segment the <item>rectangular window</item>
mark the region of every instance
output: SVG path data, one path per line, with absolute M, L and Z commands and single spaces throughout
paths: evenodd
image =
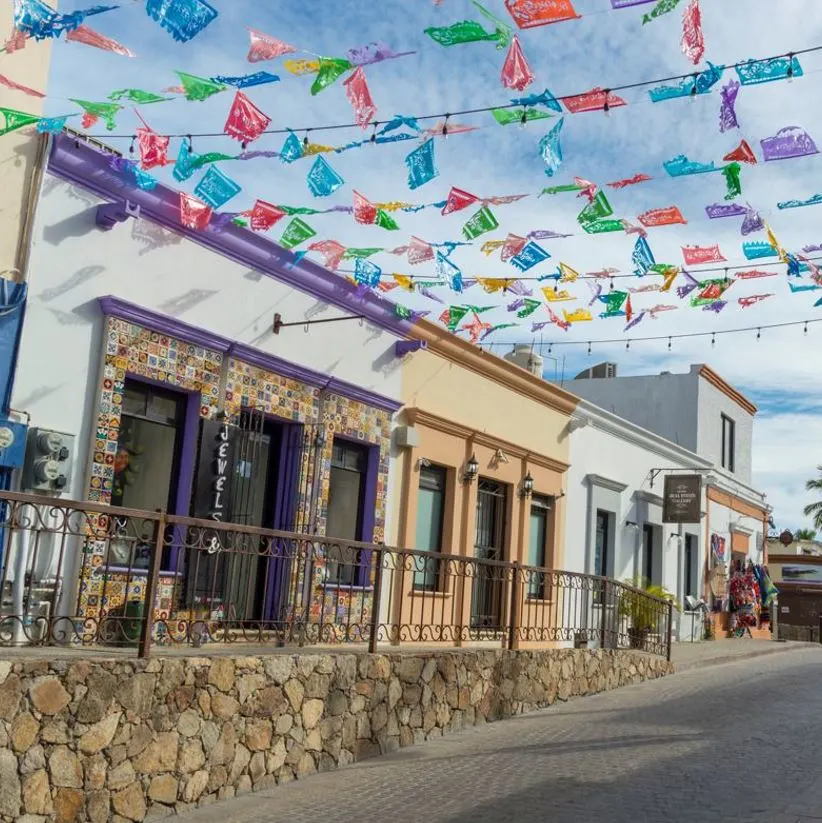
M 417 514 L 415 548 L 425 551 L 439 553 L 442 549 L 447 469 L 437 466 L 421 466 L 417 507 Z M 437 590 L 439 565 L 437 559 L 414 557 L 415 571 L 413 581 L 414 588 L 418 590 L 433 591 Z
M 609 513 L 601 510 L 597 510 L 596 517 L 595 549 L 594 566 L 593 574 L 604 577 L 607 577 L 608 569 L 609 521 L 610 517 Z
M 643 574 L 645 579 L 649 584 L 654 582 L 654 573 L 655 569 L 654 562 L 654 527 L 647 523 L 643 525 L 643 555 L 644 563 Z
M 550 499 L 534 495 L 531 500 L 529 531 L 529 541 L 527 565 L 543 569 L 546 565 L 546 547 L 548 536 L 548 522 L 551 506 Z M 545 573 L 530 571 L 528 575 L 528 596 L 534 598 L 543 598 L 545 590 Z
M 368 451 L 366 447 L 335 438 L 332 451 L 326 533 L 328 537 L 351 541 L 362 540 L 364 494 L 368 459 Z M 357 584 L 358 552 L 348 547 L 329 545 L 328 550 L 327 581 L 347 585 Z
M 691 534 L 685 534 L 684 557 L 684 596 L 696 596 L 696 570 L 697 556 L 696 537 Z
M 731 472 L 735 472 L 735 422 L 724 414 L 721 415 L 722 435 L 722 443 L 721 466 Z

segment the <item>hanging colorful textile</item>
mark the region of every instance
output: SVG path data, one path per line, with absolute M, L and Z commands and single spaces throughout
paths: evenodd
M 373 288 L 379 285 L 380 279 L 382 272 L 379 266 L 370 261 L 362 259 L 356 259 L 355 264 L 354 280 L 359 284 Z
M 408 187 L 413 190 L 420 187 L 436 177 L 439 173 L 435 165 L 434 156 L 434 138 L 429 138 L 420 146 L 408 154 L 405 159 L 405 163 L 408 170 Z
M 285 212 L 276 206 L 261 200 L 257 199 L 250 213 L 250 226 L 253 231 L 266 231 L 271 228 L 285 216 Z M 326 241 L 329 243 L 335 242 L 333 241 Z
M 789 126 L 779 130 L 775 136 L 766 138 L 760 141 L 763 153 L 763 157 L 766 162 L 771 161 L 811 155 L 818 153 L 816 145 L 812 139 L 800 126 Z
M 355 190 L 353 193 L 353 213 L 355 221 L 361 224 L 373 224 L 376 219 L 378 210 L 376 206 Z
M 600 295 L 599 299 L 605 306 L 605 311 L 598 316 L 604 319 L 616 316 L 624 316 L 623 306 L 628 298 L 628 292 L 616 290 L 612 290 L 605 294 Z
M 698 281 L 683 269 L 682 274 L 686 281 L 685 285 L 677 287 L 677 294 L 680 299 L 684 299 L 686 297 L 700 285 Z
M 663 162 L 663 166 L 668 174 L 673 177 L 713 172 L 718 170 L 713 161 L 707 164 L 700 163 L 696 161 L 691 161 L 684 155 L 680 155 L 672 159 Z
M 743 254 L 749 260 L 774 257 L 778 256 L 777 249 L 769 243 L 764 241 L 750 241 L 742 244 Z
M 146 13 L 163 28 L 169 32 L 175 41 L 182 42 L 188 42 L 202 32 L 218 15 L 217 10 L 204 0 L 146 0 Z
M 725 200 L 732 200 L 742 193 L 740 176 L 741 168 L 739 163 L 734 162 L 723 168 L 722 173 L 725 179 L 727 188 L 727 192 L 725 196 Z
M 579 273 L 571 267 L 560 261 L 559 270 L 560 275 L 559 282 L 574 282 L 579 278 Z
M 682 78 L 678 84 L 674 86 L 665 85 L 656 87 L 649 90 L 649 96 L 653 103 L 684 97 L 692 97 L 708 93 L 715 84 L 719 82 L 724 72 L 724 66 L 715 66 L 707 60 L 709 68 L 694 77 Z
M 463 227 L 462 232 L 463 236 L 468 240 L 472 240 L 481 235 L 498 227 L 498 222 L 488 206 L 483 206 L 469 219 Z
M 563 184 L 542 189 L 539 196 L 546 195 L 554 195 L 562 193 L 575 192 L 579 192 L 580 188 L 577 184 L 573 183 L 571 184 Z
M 469 311 L 468 307 L 462 306 L 451 306 L 443 312 L 438 319 L 442 323 L 447 327 L 449 331 L 454 332 L 461 321 Z
M 70 115 L 48 118 L 40 118 L 36 124 L 36 130 L 40 133 L 58 134 L 62 132 Z
M 525 318 L 531 315 L 543 305 L 541 301 L 529 298 L 521 298 L 513 304 L 509 305 L 508 310 L 511 311 L 516 310 L 517 312 L 516 316 L 521 319 Z M 516 305 L 515 309 L 510 307 Z
M 639 173 L 630 178 L 629 178 L 605 184 L 613 188 L 618 189 L 648 181 L 652 179 L 651 177 L 643 173 Z
M 679 273 L 679 268 L 672 266 L 666 267 L 662 274 L 663 278 L 663 282 L 659 287 L 659 292 L 668 292 L 675 281 Z
M 250 40 L 250 45 L 247 57 L 247 61 L 253 63 L 274 59 L 285 54 L 294 53 L 297 51 L 294 47 L 288 44 L 283 41 L 251 28 L 249 28 Z
M 699 293 L 691 298 L 691 306 L 695 307 L 708 305 L 720 300 L 729 287 L 733 285 L 733 281 L 728 279 L 709 279 L 699 283 Z
M 811 291 L 820 289 L 820 286 L 815 284 L 796 284 L 792 282 L 789 282 L 789 286 L 791 293 L 799 293 Z
M 645 237 L 639 237 L 636 242 L 632 254 L 631 260 L 634 267 L 632 272 L 638 277 L 644 276 L 656 262 L 653 254 Z
M 210 206 L 187 194 L 180 192 L 180 223 L 187 228 L 198 230 L 204 230 L 210 221 L 212 214 L 212 210 Z
M 210 166 L 195 188 L 194 194 L 214 209 L 219 208 L 234 197 L 242 190 L 241 186 L 224 174 L 215 166 Z
M 226 90 L 226 86 L 220 83 L 216 83 L 209 79 L 193 75 L 180 71 L 175 71 L 181 82 L 184 94 L 187 100 L 192 101 L 202 101 L 215 94 Z
M 168 101 L 174 98 L 163 97 L 157 94 L 139 89 L 123 89 L 115 91 L 108 95 L 108 99 L 112 101 L 118 102 L 124 99 L 132 103 L 143 105 Z
M 446 215 L 456 211 L 462 210 L 479 201 L 479 198 L 474 195 L 455 187 L 451 187 L 445 204 L 441 212 L 442 215 Z
M 579 18 L 574 8 L 572 0 L 505 0 L 506 9 L 520 29 L 527 29 Z
M 521 272 L 529 270 L 545 260 L 550 258 L 550 254 L 535 242 L 529 241 L 518 254 L 511 258 L 510 262 Z
M 472 0 L 473 4 L 482 15 L 493 24 L 494 28 L 493 32 L 489 33 L 477 21 L 462 21 L 446 27 L 432 27 L 425 29 L 424 33 L 440 45 L 447 47 L 460 44 L 483 41 L 496 42 L 497 49 L 503 49 L 511 41 L 512 29 L 489 12 L 475 0 Z
M 501 72 L 501 82 L 504 87 L 522 91 L 534 81 L 535 77 L 528 64 L 519 42 L 518 37 L 514 34 Z
M 311 96 L 316 95 L 323 90 L 331 85 L 343 74 L 353 67 L 348 60 L 341 58 L 320 57 L 318 73 L 310 89 Z
M 85 112 L 83 123 L 83 128 L 90 128 L 98 119 L 102 118 L 108 131 L 113 131 L 116 127 L 115 118 L 117 114 L 123 107 L 114 103 L 94 102 L 71 98 L 71 102 L 73 102 L 80 106 Z
M 382 208 L 377 209 L 376 217 L 374 221 L 374 224 L 386 230 L 398 230 L 399 226 L 393 218 Z
M 683 13 L 683 31 L 681 43 L 682 52 L 692 64 L 697 65 L 701 60 L 705 50 L 703 34 L 701 24 L 701 13 L 698 0 L 690 0 Z
M 546 165 L 545 174 L 551 178 L 562 163 L 563 157 L 560 141 L 560 134 L 564 121 L 561 117 L 548 134 L 540 140 L 539 147 L 540 153 Z
M 272 120 L 256 106 L 252 103 L 250 99 L 240 91 L 237 91 L 224 127 L 224 132 L 229 136 L 245 144 L 257 139 L 265 132 Z
M 63 32 L 68 32 L 80 26 L 87 17 L 95 15 L 119 8 L 119 6 L 97 6 L 64 14 L 59 13 L 45 3 L 40 0 L 14 0 L 13 9 L 13 22 L 15 30 L 20 32 L 29 37 L 39 40 L 59 37 Z
M 616 219 L 601 219 L 592 221 L 583 224 L 583 229 L 586 233 L 593 234 L 605 233 L 623 231 L 624 227 L 623 221 Z
M 552 118 L 550 113 L 531 108 L 496 108 L 491 110 L 492 115 L 498 124 L 505 126 L 517 123 L 521 125 L 533 121 Z
M 758 279 L 768 277 L 777 276 L 779 273 L 775 271 L 765 271 L 753 269 L 753 270 L 735 272 L 735 279 L 747 280 L 748 279 Z
M 797 57 L 792 56 L 761 60 L 752 60 L 737 66 L 736 71 L 742 85 L 751 85 L 803 76 L 802 68 Z
M 260 71 L 252 74 L 237 76 L 224 76 L 220 75 L 210 78 L 212 82 L 232 86 L 239 89 L 248 88 L 280 81 L 280 76 L 268 72 Z
M 781 210 L 804 207 L 822 204 L 822 194 L 817 194 L 806 200 L 796 200 L 782 201 L 777 203 L 777 207 Z
M 509 233 L 503 243 L 500 254 L 500 258 L 502 262 L 507 262 L 520 253 L 527 242 L 526 238 L 520 237 L 516 235 Z
M 718 219 L 722 218 L 742 216 L 746 215 L 748 210 L 744 207 L 738 204 L 713 204 L 705 207 L 706 213 L 709 219 Z
M 165 166 L 170 162 L 168 158 L 168 150 L 170 143 L 170 138 L 158 134 L 147 126 L 138 128 L 136 132 L 140 154 L 140 166 L 145 170 L 160 166 Z
M 278 242 L 284 248 L 290 250 L 294 248 L 311 237 L 316 235 L 315 231 L 299 217 L 294 217 L 287 226 L 282 236 Z
M 754 165 L 758 162 L 753 152 L 747 141 L 743 139 L 738 147 L 724 156 L 722 161 L 731 162 L 735 161 Z
M 321 197 L 328 196 L 339 189 L 344 183 L 343 179 L 328 163 L 322 156 L 317 156 L 313 165 L 307 176 L 307 184 L 312 194 L 316 197 Z
M 628 105 L 626 101 L 613 93 L 600 87 L 595 87 L 587 92 L 563 98 L 562 102 L 568 111 L 575 114 L 585 112 L 607 110 Z
M 721 104 L 719 116 L 719 128 L 722 133 L 730 129 L 739 128 L 739 124 L 735 110 L 735 103 L 741 85 L 736 80 L 730 80 L 721 90 Z
M 638 220 L 646 227 L 652 227 L 676 224 L 686 224 L 687 222 L 676 205 L 671 207 L 660 208 L 647 211 L 642 214 L 638 215 Z
M 70 42 L 77 42 L 128 57 L 135 57 L 133 52 L 118 42 L 97 32 L 85 25 L 81 25 L 76 28 L 66 33 L 66 40 Z
M 347 97 L 355 112 L 355 122 L 363 128 L 366 128 L 368 124 L 373 118 L 377 111 L 370 92 L 363 69 L 359 67 L 343 82 Z
M 643 25 L 646 24 L 652 20 L 670 12 L 679 4 L 680 0 L 659 0 L 656 6 L 648 13 L 643 15 L 642 21 Z
M 708 247 L 690 246 L 682 247 L 682 252 L 685 264 L 686 266 L 701 265 L 714 262 L 726 262 L 727 259 L 723 256 L 718 245 Z
M 301 76 L 311 74 L 315 74 L 319 71 L 320 65 L 319 60 L 299 59 L 290 59 L 284 61 L 283 65 L 292 75 Z
M 568 302 L 577 299 L 566 290 L 559 290 L 557 286 L 553 287 L 543 287 L 541 290 L 546 301 L 551 303 L 556 302 Z
M 27 86 L 19 84 L 4 75 L 0 75 L 0 85 L 12 90 L 18 91 L 27 95 L 40 99 L 45 98 L 45 94 Z
M 563 315 L 565 322 L 570 324 L 580 322 L 591 321 L 593 318 L 590 312 L 586 309 L 577 309 L 572 312 L 568 312 L 567 310 L 563 310 Z

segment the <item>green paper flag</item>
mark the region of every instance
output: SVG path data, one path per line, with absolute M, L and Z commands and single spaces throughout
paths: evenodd
M 649 271 L 653 271 L 655 273 L 667 276 L 671 269 L 678 268 L 671 264 L 663 263 L 657 263 L 649 266 Z
M 287 249 L 294 248 L 317 233 L 299 217 L 294 217 L 287 226 L 279 242 L 281 246 Z
M 118 101 L 125 99 L 130 102 L 137 104 L 147 104 L 168 101 L 174 98 L 164 97 L 151 92 L 145 91 L 138 89 L 124 89 L 112 92 L 108 97 L 109 100 Z
M 523 109 L 521 108 L 495 108 L 491 112 L 498 124 L 504 126 L 517 123 L 521 123 L 550 118 L 554 116 L 547 112 L 532 108 Z
M 395 316 L 396 316 L 402 319 L 410 319 L 412 316 L 412 311 L 408 308 L 404 306 L 399 304 L 395 304 L 394 307 Z
M 383 209 L 378 209 L 374 223 L 379 226 L 387 230 L 398 230 L 399 226 L 393 218 Z
M 464 226 L 462 230 L 462 234 L 466 239 L 471 240 L 481 235 L 498 227 L 498 222 L 488 206 L 484 206 L 472 216 Z
M 542 189 L 541 195 L 553 195 L 561 193 L 581 191 L 581 187 L 575 184 L 564 184 Z
M 308 207 L 301 207 L 282 205 L 276 206 L 287 215 L 314 215 L 320 213 L 319 211 Z
M 208 79 L 189 74 L 181 71 L 175 71 L 180 79 L 186 99 L 190 101 L 203 101 L 215 94 L 222 92 L 227 88 L 226 86 L 212 81 Z
M 642 21 L 643 25 L 658 17 L 670 12 L 679 4 L 680 0 L 659 0 L 656 6 L 648 13 L 644 15 Z
M 606 315 L 610 316 L 620 311 L 628 296 L 627 292 L 614 290 L 609 292 L 601 298 L 606 307 Z
M 343 259 L 365 259 L 384 250 L 382 248 L 361 248 L 349 247 L 343 254 Z
M 477 21 L 464 21 L 445 27 L 428 27 L 423 32 L 437 43 L 445 47 L 473 42 L 486 41 L 496 41 L 499 36 L 498 32 L 489 33 Z
M 218 152 L 210 152 L 205 154 L 196 156 L 191 163 L 191 168 L 196 170 L 214 162 L 237 159 L 235 157 Z
M 351 63 L 347 60 L 342 58 L 335 58 L 319 57 L 319 69 L 310 90 L 311 95 L 316 95 L 321 91 L 334 83 L 340 76 L 353 67 Z
M 583 230 L 587 233 L 593 234 L 600 233 L 615 232 L 624 230 L 624 226 L 621 220 L 615 219 L 601 219 L 588 222 L 583 224 Z
M 239 227 L 248 228 L 248 221 L 242 218 L 237 217 L 232 220 L 233 224 Z
M 0 131 L 0 135 L 6 134 L 18 129 L 37 122 L 41 117 L 37 115 L 33 115 L 11 109 L 0 107 L 0 113 L 2 113 L 4 120 L 4 124 Z
M 461 321 L 469 311 L 468 307 L 464 306 L 450 306 L 447 312 L 447 318 L 446 325 L 449 331 L 454 332 Z
M 529 316 L 537 310 L 542 305 L 542 301 L 526 298 L 524 298 L 524 305 L 517 313 L 517 318 L 524 318 Z
M 123 107 L 114 103 L 102 103 L 92 102 L 74 98 L 70 98 L 71 101 L 82 107 L 89 116 L 103 119 L 107 130 L 112 132 L 116 127 L 115 117 Z
M 590 203 L 582 210 L 578 216 L 578 222 L 582 225 L 607 217 L 613 214 L 613 210 L 604 192 L 605 191 L 599 190 Z
M 724 199 L 728 200 L 732 200 L 742 193 L 740 176 L 741 168 L 740 163 L 733 162 L 722 169 L 722 173 L 725 179 L 727 188 L 727 192 Z

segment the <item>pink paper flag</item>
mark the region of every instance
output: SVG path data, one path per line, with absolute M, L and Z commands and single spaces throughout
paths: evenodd
M 212 216 L 212 208 L 195 197 L 180 191 L 180 221 L 183 226 L 197 230 L 202 230 L 206 228 Z
M 638 216 L 639 221 L 646 227 L 651 227 L 675 224 L 686 224 L 687 222 L 676 205 L 669 207 L 657 209 L 648 211 Z
M 725 262 L 726 258 L 722 254 L 718 245 L 708 247 L 690 246 L 681 247 L 685 264 L 689 266 L 698 265 L 714 262 Z
M 505 0 L 506 9 L 520 29 L 526 29 L 579 18 L 575 10 L 571 0 Z
M 768 293 L 764 294 L 760 294 L 747 296 L 738 298 L 739 305 L 743 308 L 747 308 L 768 298 L 774 296 L 774 293 Z
M 271 228 L 287 214 L 276 206 L 261 200 L 257 199 L 253 208 L 250 213 L 250 226 L 252 230 L 259 231 L 265 231 Z
M 376 221 L 377 215 L 377 207 L 354 189 L 353 194 L 353 212 L 356 222 L 363 224 L 372 224 Z
M 604 110 L 607 98 L 608 108 L 611 109 L 628 105 L 626 101 L 613 93 L 599 87 L 596 87 L 585 93 L 563 98 L 561 101 L 569 112 L 574 113 L 586 112 L 600 110 Z
M 170 138 L 158 134 L 146 125 L 136 130 L 140 155 L 140 164 L 142 169 L 146 170 L 167 165 L 169 162 L 168 153 Z
M 256 140 L 263 134 L 272 120 L 251 102 L 241 91 L 237 91 L 224 128 L 225 133 L 234 138 L 246 143 Z
M 308 246 L 308 251 L 318 251 L 323 257 L 323 262 L 326 267 L 332 270 L 336 270 L 339 266 L 347 248 L 335 240 L 324 240 L 312 244 Z
M 453 186 L 450 190 L 446 203 L 441 212 L 444 215 L 464 209 L 479 201 L 479 198 L 474 195 Z
M 24 48 L 27 41 L 27 35 L 18 29 L 14 28 L 11 34 L 4 44 L 4 49 L 6 54 L 11 54 Z
M 517 255 L 523 249 L 527 242 L 526 238 L 509 233 L 505 240 L 500 253 L 500 258 L 502 262 L 506 262 Z
M 23 93 L 38 98 L 44 98 L 45 94 L 26 86 L 19 84 L 3 75 L 0 75 L 0 84 L 10 89 L 22 92 Z
M 535 80 L 534 75 L 531 71 L 520 45 L 518 37 L 514 34 L 501 72 L 501 83 L 507 88 L 522 91 Z
M 295 53 L 297 49 L 281 40 L 270 36 L 255 29 L 249 28 L 250 38 L 250 46 L 247 58 L 248 62 L 259 62 L 273 59 L 280 56 L 291 53 Z
M 355 118 L 358 125 L 365 129 L 377 111 L 370 92 L 362 66 L 358 67 L 344 82 L 347 97 L 355 112 Z
M 643 173 L 639 173 L 630 178 L 607 183 L 608 186 L 617 189 L 625 188 L 625 187 L 638 184 L 652 179 L 651 177 Z
M 85 25 L 80 25 L 79 27 L 66 33 L 66 40 L 80 43 L 128 57 L 134 57 L 135 55 L 132 51 L 114 39 L 105 36 L 97 32 Z
M 412 236 L 407 249 L 407 259 L 409 264 L 414 265 L 423 262 L 433 260 L 435 255 L 433 248 L 429 243 L 419 238 Z
M 701 25 L 701 13 L 698 0 L 690 0 L 683 13 L 683 31 L 681 45 L 682 50 L 686 57 L 695 65 L 699 63 L 704 53 L 704 38 Z

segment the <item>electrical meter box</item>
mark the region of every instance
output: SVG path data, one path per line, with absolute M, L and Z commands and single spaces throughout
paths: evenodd
M 57 495 L 62 494 L 69 486 L 75 455 L 75 436 L 45 428 L 33 428 L 29 429 L 21 486 L 24 493 L 33 491 Z

